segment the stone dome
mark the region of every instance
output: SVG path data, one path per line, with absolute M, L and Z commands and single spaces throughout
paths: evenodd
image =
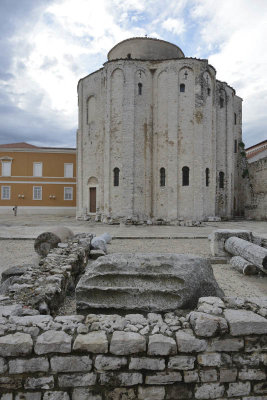
M 135 38 L 130 38 L 123 41 L 114 46 L 108 53 L 108 61 L 119 59 L 130 59 L 153 60 L 159 60 L 179 58 L 185 58 L 184 54 L 180 48 L 172 43 L 157 39 L 150 38 L 144 37 L 139 37 Z

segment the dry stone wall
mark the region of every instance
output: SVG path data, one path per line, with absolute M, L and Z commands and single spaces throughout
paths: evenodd
M 0 286 L 0 305 L 15 304 L 20 304 L 26 307 L 30 307 L 38 310 L 43 314 L 55 313 L 64 300 L 68 290 L 74 290 L 76 284 L 78 279 L 84 271 L 87 264 L 90 253 L 90 245 L 93 234 L 78 234 L 72 240 L 67 243 L 60 243 L 58 248 L 52 249 L 47 256 L 40 261 L 39 264 L 13 268 L 5 272 L 4 277 L 5 281 Z
M 8 305 L 0 307 L 0 400 L 7 400 L 141 400 L 212 399 L 267 400 L 266 374 L 267 358 L 267 299 L 244 299 L 207 297 L 199 299 L 198 308 L 185 316 L 179 316 L 174 313 L 158 314 L 98 315 L 99 314 L 61 316 L 37 315 L 37 311 L 18 305 Z

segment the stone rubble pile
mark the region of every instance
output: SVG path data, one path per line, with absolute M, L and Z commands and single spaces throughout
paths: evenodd
M 60 316 L 40 315 L 37 310 L 13 304 L 0 307 L 0 400 L 151 400 L 204 399 L 267 400 L 266 376 L 267 358 L 267 298 L 251 299 L 205 297 L 199 299 L 198 306 L 195 310 L 182 317 L 174 313 L 127 314 L 123 316 L 90 314 L 86 316 L 78 315 Z
M 39 310 L 43 314 L 53 314 L 64 300 L 68 290 L 74 290 L 78 279 L 83 272 L 88 262 L 88 258 L 90 254 L 90 245 L 93 234 L 77 234 L 74 238 L 67 242 L 63 248 L 60 247 L 52 249 L 45 258 L 40 261 L 38 265 L 30 265 L 22 268 L 24 274 L 20 274 L 20 267 L 16 270 L 12 269 L 14 275 L 8 278 L 8 286 L 4 282 L 1 286 L 5 285 L 4 291 L 0 297 L 0 304 L 19 304 Z

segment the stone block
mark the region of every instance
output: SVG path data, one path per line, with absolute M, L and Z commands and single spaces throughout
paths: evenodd
M 209 351 L 228 352 L 234 352 L 243 349 L 244 345 L 244 340 L 240 338 L 231 338 L 227 339 L 214 339 L 212 340 L 210 345 L 207 350 Z
M 150 358 L 146 357 L 140 358 L 136 358 L 132 357 L 130 360 L 129 369 L 133 369 L 138 370 L 142 369 L 149 370 L 161 370 L 161 371 L 165 369 L 165 361 L 164 359 L 156 358 Z
M 97 371 L 101 371 L 116 370 L 121 368 L 122 367 L 127 365 L 127 358 L 125 357 L 112 357 L 108 356 L 98 355 L 95 360 L 95 368 Z
M 229 382 L 235 382 L 237 377 L 237 369 L 231 368 L 232 369 L 223 368 L 221 369 L 220 370 L 220 382 L 224 383 Z
M 6 393 L 2 394 L 2 396 L 0 396 L 0 400 L 13 400 L 13 394 L 11 393 Z
M 206 350 L 207 346 L 207 341 L 203 339 L 199 339 L 194 336 L 193 332 L 189 330 L 187 331 L 179 330 L 176 334 L 176 339 L 179 353 L 180 352 L 201 352 Z
M 200 365 L 207 366 L 220 366 L 222 362 L 221 358 L 221 354 L 217 353 L 204 353 L 202 354 L 197 356 L 197 360 Z
M 34 349 L 36 354 L 41 355 L 39 354 L 56 353 L 70 353 L 71 351 L 71 343 L 72 337 L 64 332 L 63 331 L 59 331 L 49 330 L 37 337 L 37 340 Z
M 261 357 L 260 354 L 256 353 L 251 353 L 253 354 L 247 353 L 249 354 L 243 353 L 239 354 L 234 354 L 233 357 L 233 362 L 236 366 L 241 367 L 245 366 L 248 367 L 258 367 L 261 361 Z
M 163 335 L 161 334 L 157 334 L 149 336 L 148 350 L 148 354 L 151 355 L 168 355 L 177 354 L 177 347 L 176 343 L 174 339 Z
M 201 370 L 200 373 L 199 372 L 201 382 L 216 382 L 217 380 L 217 373 L 216 369 L 204 369 L 206 370 Z
M 56 357 L 52 357 L 50 361 L 51 365 L 51 370 L 54 372 L 67 372 L 90 371 L 92 367 L 92 361 L 89 356 L 76 356 L 58 357 L 54 356 Z
M 228 322 L 230 327 L 230 331 L 231 335 L 236 336 L 241 336 L 253 334 L 267 334 L 267 319 L 251 311 L 245 310 L 237 310 L 227 309 L 224 313 L 225 317 Z
M 182 376 L 180 372 L 159 372 L 152 375 L 147 375 L 145 379 L 145 383 L 148 385 L 159 385 L 172 384 L 176 382 L 181 382 L 182 380 Z
M 176 384 L 168 386 L 167 385 L 165 389 L 166 391 L 166 400 L 191 399 L 192 397 L 192 388 L 188 385 L 182 383 L 180 384 Z
M 188 383 L 195 382 L 199 382 L 199 377 L 198 370 L 195 370 L 191 371 L 184 371 L 184 382 Z
M 26 378 L 25 384 L 24 385 L 25 389 L 50 389 L 54 388 L 54 380 L 53 376 L 44 377 L 46 376 L 42 377 L 35 378 L 35 377 Z
M 143 387 L 139 386 L 138 389 L 138 400 L 163 400 L 165 396 L 165 389 L 166 388 L 157 386 L 155 387 Z
M 223 292 L 219 287 L 214 277 L 210 263 L 205 259 L 191 255 L 178 254 L 134 253 L 117 253 L 98 258 L 81 278 L 76 288 L 77 308 L 82 310 L 103 309 L 111 309 L 150 312 L 148 311 L 166 312 L 180 308 L 194 308 L 200 295 L 223 297 Z
M 12 334 L 0 337 L 0 356 L 6 357 L 9 356 L 16 356 L 27 355 L 31 353 L 32 351 L 33 346 L 33 342 L 31 336 L 28 334 L 16 332 L 15 334 Z
M 105 331 L 92 331 L 94 332 L 90 332 L 87 334 L 79 334 L 74 342 L 73 349 L 73 350 L 77 350 L 89 352 L 94 353 L 107 353 L 108 351 L 108 342 L 107 337 Z
M 228 397 L 235 396 L 242 396 L 250 394 L 251 386 L 250 382 L 236 382 L 234 383 L 229 383 L 229 387 L 227 391 L 227 395 Z
M 217 316 L 210 315 L 205 313 L 195 312 L 191 312 L 190 315 L 190 323 L 196 335 L 203 337 L 211 337 L 213 336 L 226 333 L 228 330 L 227 322 L 224 318 Z
M 5 389 L 14 389 L 12 390 L 18 389 L 23 387 L 22 380 L 22 378 L 20 377 L 14 377 L 2 376 L 4 377 L 0 377 L 0 388 L 4 390 Z
M 119 386 L 132 386 L 140 384 L 144 383 L 143 382 L 143 378 L 141 373 L 134 373 L 123 372 L 119 373 L 104 373 L 100 374 L 99 379 L 100 385 Z
M 220 229 L 212 232 L 209 237 L 210 241 L 210 247 L 212 256 L 225 257 L 226 257 L 230 255 L 225 251 L 224 247 L 225 241 L 229 238 L 233 236 L 241 238 L 245 240 L 250 241 L 252 237 L 252 233 L 251 231 L 243 230 L 232 230 Z
M 4 374 L 7 370 L 7 364 L 5 360 L 5 359 L 0 357 L 0 374 Z
M 266 396 L 262 395 L 264 396 L 248 396 L 242 397 L 242 400 L 267 400 L 267 394 Z
M 102 400 L 102 398 L 101 394 L 97 394 L 93 391 L 91 389 L 85 388 L 75 388 L 72 395 L 72 400 Z
M 265 380 L 265 382 L 254 384 L 254 388 L 253 388 L 255 393 L 260 394 L 267 394 L 267 383 Z
M 54 392 L 49 391 L 44 393 L 43 400 L 70 400 L 70 397 L 68 393 L 67 392 L 59 391 L 52 391 Z
M 241 370 L 238 375 L 239 379 L 243 381 L 258 380 L 265 380 L 266 378 L 266 374 L 264 371 L 252 369 L 247 369 L 249 370 Z
M 109 387 L 105 393 L 106 395 L 105 399 L 108 400 L 136 400 L 137 397 L 134 389 L 126 388 L 116 388 L 113 390 L 112 391 Z
M 35 315 L 33 316 L 11 316 L 9 320 L 10 323 L 22 326 L 42 326 L 45 324 L 47 324 L 52 321 L 52 317 L 49 315 Z
M 114 332 L 111 339 L 110 348 L 110 353 L 117 355 L 125 355 L 143 352 L 146 350 L 146 338 L 138 333 L 130 332 L 115 331 L 117 332 Z
M 192 356 L 175 356 L 169 358 L 168 367 L 169 369 L 182 370 L 187 370 L 194 369 L 194 362 L 195 364 L 196 357 Z
M 49 369 L 49 363 L 47 359 L 42 357 L 37 357 L 39 358 L 23 359 L 13 359 L 9 361 L 9 373 L 12 374 L 16 374 L 34 372 L 47 372 Z
M 86 386 L 84 387 L 90 386 L 95 384 L 96 382 L 97 375 L 93 373 L 87 373 L 85 374 L 78 373 L 74 374 L 63 374 L 58 376 L 58 384 L 60 388 L 72 388 L 82 386 Z
M 222 397 L 225 391 L 224 386 L 218 383 L 205 383 L 200 386 L 196 387 L 195 392 L 195 398 L 198 399 L 214 399 Z
M 20 392 L 15 394 L 15 400 L 41 400 L 42 393 L 40 392 L 34 392 L 36 393 L 30 392 Z M 51 398 L 50 400 L 52 400 Z

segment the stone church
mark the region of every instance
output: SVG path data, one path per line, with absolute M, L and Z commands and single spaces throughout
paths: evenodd
M 81 79 L 78 84 L 79 126 L 77 133 L 78 170 L 77 209 L 77 217 L 92 215 L 105 222 L 126 219 L 134 221 L 162 221 L 200 220 L 215 216 L 227 218 L 242 214 L 244 208 L 242 192 L 242 164 L 240 160 L 240 143 L 242 143 L 242 100 L 229 85 L 216 79 L 216 70 L 204 59 L 186 57 L 179 47 L 166 41 L 144 37 L 126 39 L 114 46 L 108 53 L 108 60 L 100 69 Z

